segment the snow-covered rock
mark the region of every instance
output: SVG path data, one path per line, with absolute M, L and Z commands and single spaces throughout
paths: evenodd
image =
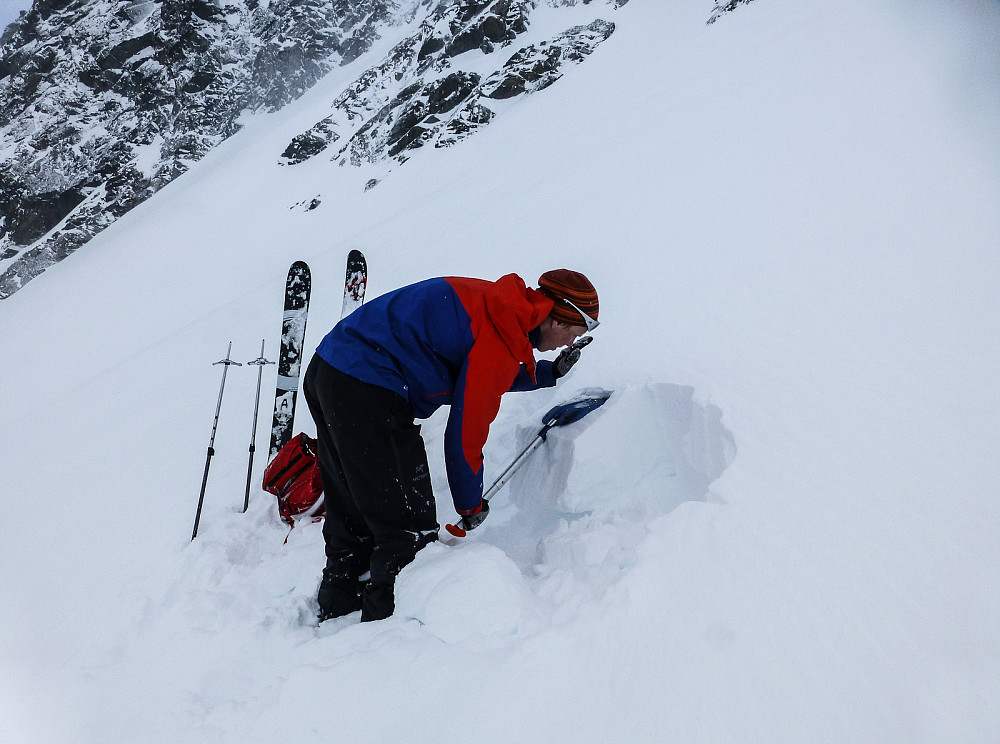
M 203 0 L 40 0 L 0 38 L 0 299 L 5 298 L 180 175 L 238 129 L 249 112 L 275 111 L 295 100 L 335 68 L 351 66 L 378 44 L 395 43 L 388 55 L 363 63 L 333 105 L 334 113 L 293 139 L 279 156 L 287 164 L 301 163 L 337 143 L 336 158 L 355 164 L 407 159 L 406 153 L 424 145 L 451 146 L 490 121 L 496 112 L 482 102 L 483 97 L 505 98 L 546 87 L 563 74 L 566 63 L 580 63 L 615 27 L 596 16 L 623 3 L 597 2 L 587 25 L 523 47 L 511 57 L 500 52 L 527 34 L 536 10 L 577 4 L 555 0 Z

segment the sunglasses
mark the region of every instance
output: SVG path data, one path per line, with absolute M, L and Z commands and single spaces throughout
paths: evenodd
M 563 302 L 564 302 L 578 312 L 583 319 L 586 325 L 587 332 L 591 332 L 600 325 L 599 321 L 595 320 L 573 303 L 567 299 L 561 298 Z

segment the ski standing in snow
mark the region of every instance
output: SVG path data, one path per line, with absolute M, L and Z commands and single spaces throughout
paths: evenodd
M 311 287 L 311 276 L 309 266 L 304 261 L 295 261 L 289 269 L 286 282 L 276 389 L 269 455 L 270 461 L 291 438 L 297 393 Z
M 579 360 L 582 346 L 573 342 L 598 326 L 598 292 L 583 274 L 560 268 L 541 275 L 538 289 L 531 289 L 514 273 L 495 281 L 454 277 L 429 279 L 385 294 L 343 319 L 322 339 L 302 381 L 305 398 L 317 426 L 318 459 L 328 512 L 323 527 L 327 558 L 318 595 L 320 621 L 361 610 L 361 621 L 379 620 L 394 613 L 394 578 L 422 547 L 437 539 L 439 527 L 424 444 L 415 420 L 426 418 L 443 404 L 451 407 L 444 443 L 449 486 L 462 531 L 476 529 L 489 514 L 489 502 L 483 498 L 483 448 L 504 393 L 554 386 Z M 535 361 L 533 351 L 552 351 L 565 347 L 554 361 Z
M 280 391 L 289 389 L 289 380 L 283 380 L 279 372 L 279 395 L 283 395 L 282 425 L 289 437 L 271 457 L 263 477 L 262 488 L 277 497 L 278 511 L 281 519 L 293 528 L 297 519 L 307 518 L 317 520 L 324 516 L 324 496 L 315 454 L 315 441 L 303 433 L 290 438 L 295 410 L 295 399 Z M 348 257 L 341 317 L 345 317 L 363 304 L 367 280 L 367 266 L 365 256 L 358 250 L 351 250 Z M 295 355 L 301 358 L 301 338 Z M 296 370 L 295 385 L 297 389 L 298 379 Z M 286 298 L 286 320 L 288 315 Z
M 341 319 L 345 318 L 362 305 L 364 301 L 367 279 L 367 261 L 360 250 L 351 250 L 348 255 Z

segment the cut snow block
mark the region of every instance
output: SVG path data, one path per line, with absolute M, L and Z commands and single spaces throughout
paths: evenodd
M 395 589 L 396 617 L 417 619 L 425 631 L 448 643 L 458 644 L 490 636 L 507 637 L 537 628 L 539 614 L 538 599 L 530 590 L 520 570 L 502 550 L 480 542 L 466 541 L 455 549 L 436 542 L 426 546 L 398 576 Z
M 606 405 L 578 423 L 550 430 L 546 442 L 510 481 L 512 503 L 525 509 L 542 507 L 573 514 L 640 509 L 651 513 L 665 513 L 685 501 L 706 499 L 710 483 L 719 477 L 736 454 L 732 434 L 722 426 L 720 409 L 693 401 L 693 388 L 666 383 L 649 383 L 621 388 Z M 537 432 L 537 428 L 519 427 L 517 434 L 520 446 L 526 445 Z

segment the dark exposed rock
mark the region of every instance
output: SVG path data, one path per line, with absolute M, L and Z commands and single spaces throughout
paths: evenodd
M 612 34 L 615 28 L 613 23 L 597 19 L 589 25 L 570 29 L 550 41 L 524 48 L 511 57 L 502 69 L 492 75 L 483 85 L 483 96 L 494 99 L 504 99 L 546 88 L 563 75 L 561 69 L 565 62 L 579 63 Z
M 439 115 L 449 112 L 469 97 L 478 85 L 480 79 L 477 74 L 458 72 L 424 86 L 412 86 L 403 91 L 384 112 L 400 111 L 391 127 L 387 139 L 387 152 L 391 158 L 404 150 L 419 147 L 436 131 L 435 125 L 441 122 Z
M 51 192 L 33 195 L 28 198 L 20 200 L 11 216 L 13 226 L 10 232 L 10 238 L 15 244 L 26 245 L 34 242 L 58 224 L 70 211 L 83 201 L 85 194 L 82 188 L 77 187 L 58 192 Z
M 434 145 L 438 147 L 446 147 L 454 144 L 479 128 L 489 123 L 495 114 L 486 106 L 474 101 L 462 109 L 455 117 L 451 118 L 443 128 L 441 136 Z
M 467 30 L 455 38 L 453 42 L 447 46 L 447 56 L 451 57 L 455 57 L 466 52 L 476 49 L 480 49 L 485 53 L 492 51 L 492 45 L 485 47 L 486 35 L 482 28 L 477 26 Z
M 418 55 L 418 61 L 422 61 L 428 57 L 442 50 L 446 45 L 444 39 L 433 37 L 426 40 L 420 48 Z
M 99 55 L 96 60 L 96 66 L 102 70 L 116 69 L 121 67 L 130 59 L 137 54 L 148 49 L 152 49 L 156 40 L 156 35 L 151 31 L 137 37 L 128 39 Z
M 427 103 L 428 113 L 432 115 L 442 114 L 452 110 L 470 95 L 479 83 L 480 75 L 473 73 L 456 72 L 449 75 L 445 78 L 427 87 Z
M 305 212 L 312 211 L 318 208 L 322 203 L 321 195 L 318 195 L 312 199 L 300 201 L 288 208 L 292 210 L 299 209 Z
M 712 11 L 707 23 L 709 25 L 717 21 L 720 16 L 731 11 L 735 10 L 738 6 L 750 3 L 753 0 L 717 0 L 716 4 Z
M 295 137 L 281 155 L 281 164 L 292 165 L 300 163 L 323 151 L 327 146 L 340 138 L 327 121 L 322 121 L 309 130 Z

